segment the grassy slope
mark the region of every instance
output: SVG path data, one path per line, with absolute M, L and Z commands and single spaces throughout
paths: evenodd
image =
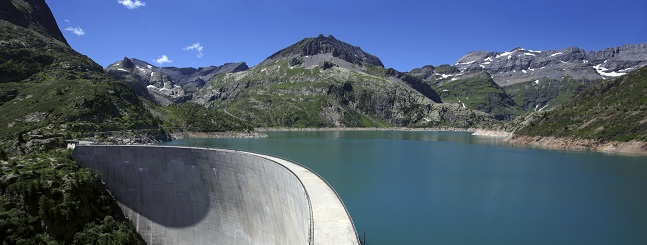
M 528 112 L 532 112 L 546 106 L 544 110 L 554 108 L 570 101 L 579 93 L 594 83 L 594 81 L 579 81 L 566 77 L 560 81 L 558 80 L 545 79 L 537 83 L 534 81 L 525 82 L 503 87 L 506 93 L 510 95 L 518 105 Z M 537 108 L 534 107 L 538 104 Z
M 180 104 L 161 107 L 152 104 L 152 102 L 148 104 L 151 111 L 161 119 L 163 127 L 170 131 L 177 131 L 175 130 L 198 132 L 214 132 L 237 131 L 252 131 L 253 129 L 249 123 L 217 110 L 210 110 L 200 105 L 194 103 L 188 102 Z
M 551 111 L 547 112 L 539 119 L 516 132 L 521 135 L 542 136 L 571 137 L 604 141 L 627 141 L 632 140 L 647 141 L 647 95 L 647 66 L 627 75 L 614 79 L 602 81 L 594 85 L 577 95 L 575 99 Z
M 514 101 L 508 96 L 502 88 L 495 83 L 487 73 L 483 72 L 464 79 L 447 82 L 441 87 L 436 88 L 444 102 L 455 103 L 464 103 L 467 108 L 478 110 L 493 114 L 499 120 L 509 119 L 525 113 L 522 109 L 516 105 Z

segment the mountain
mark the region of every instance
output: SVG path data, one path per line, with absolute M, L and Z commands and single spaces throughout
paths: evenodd
M 111 131 L 127 129 L 151 129 L 152 137 L 158 133 L 159 126 L 152 116 L 142 107 L 141 102 L 134 92 L 125 85 L 109 77 L 100 66 L 85 56 L 76 52 L 62 39 L 54 38 L 60 31 L 53 30 L 56 23 L 44 2 L 39 0 L 24 1 L 12 0 L 1 4 L 13 6 L 18 13 L 4 14 L 0 24 L 1 33 L 0 52 L 0 126 L 0 137 L 5 139 L 15 137 L 20 134 L 28 138 L 30 134 L 46 138 L 50 137 L 42 135 L 69 135 L 77 137 L 86 137 L 96 131 Z M 24 19 L 30 21 L 26 28 L 22 26 Z M 25 146 L 11 146 L 15 150 Z
M 436 84 L 435 89 L 439 91 L 439 95 L 444 103 L 457 103 L 464 107 L 481 111 L 491 114 L 498 120 L 508 120 L 514 118 L 519 115 L 524 114 L 524 110 L 516 104 L 514 100 L 497 84 L 493 80 L 488 72 L 482 71 L 470 76 L 465 76 L 443 84 Z M 414 76 L 424 76 L 435 69 L 434 67 L 428 66 L 420 69 L 412 71 L 410 74 Z M 444 68 L 439 67 L 440 71 Z
M 138 95 L 149 99 L 160 105 L 166 105 L 188 101 L 192 98 L 192 94 L 203 87 L 206 83 L 214 77 L 222 73 L 227 73 L 243 71 L 250 68 L 244 62 L 240 63 L 227 63 L 221 66 L 214 66 L 195 68 L 157 67 L 143 61 L 126 57 L 122 60 L 108 66 L 106 70 L 112 77 L 128 84 L 136 91 Z
M 550 109 L 569 101 L 581 91 L 599 81 L 623 75 L 647 65 L 647 43 L 642 43 L 588 52 L 576 47 L 571 47 L 560 50 L 534 51 L 521 48 L 516 48 L 506 52 L 473 51 L 463 56 L 453 65 L 442 65 L 438 67 L 428 66 L 411 70 L 409 74 L 419 77 L 433 85 L 436 90 L 444 90 L 443 86 L 449 85 L 455 81 L 479 75 L 482 72 L 487 72 L 495 83 L 501 88 L 498 94 L 502 92 L 514 100 L 516 105 L 527 111 L 538 111 L 544 109 Z
M 493 52 L 479 51 L 471 52 L 459 59 L 455 66 L 462 72 L 479 71 L 484 70 L 491 74 L 495 82 L 503 87 L 521 82 L 541 80 L 547 78 L 560 79 L 565 76 L 578 80 L 600 80 L 619 76 L 647 65 L 647 43 L 641 44 L 625 45 L 613 48 L 609 48 L 599 51 L 592 51 L 588 52 L 576 47 L 570 47 L 560 50 L 536 51 L 517 48 L 507 52 Z
M 300 62 L 307 66 L 319 65 L 320 62 L 330 60 L 339 66 L 350 69 L 356 66 L 363 66 L 368 65 L 380 67 L 384 67 L 380 59 L 372 55 L 365 52 L 360 48 L 338 40 L 331 35 L 327 37 L 322 34 L 315 38 L 308 38 L 304 39 L 299 42 L 277 52 L 269 57 L 261 64 L 273 62 L 290 58 L 300 57 L 300 60 L 294 60 L 294 62 Z
M 44 1 L 24 0 L 26 1 L 18 0 L 0 0 L 0 19 L 7 21 L 17 26 L 35 31 L 47 38 L 52 38 L 66 44 L 67 42 L 55 21 L 52 12 Z
M 599 82 L 580 93 L 575 99 L 551 111 L 531 115 L 524 120 L 521 128 L 517 130 L 511 141 L 521 143 L 532 144 L 573 145 L 567 147 L 577 146 L 579 148 L 589 149 L 601 146 L 616 148 L 624 142 L 634 141 L 634 151 L 641 152 L 647 152 L 647 99 L 647 67 L 643 67 L 624 76 Z
M 0 240 L 7 244 L 89 244 L 103 239 L 119 244 L 139 244 L 143 241 L 121 211 L 113 197 L 106 189 L 98 175 L 72 161 L 70 150 L 65 150 L 65 139 L 86 139 L 107 142 L 132 143 L 144 143 L 162 140 L 167 138 L 158 121 L 145 109 L 141 100 L 128 86 L 109 77 L 103 68 L 90 59 L 72 49 L 63 37 L 50 10 L 44 0 L 0 0 L 0 168 Z
M 394 70 L 384 68 L 379 58 L 367 53 L 360 48 L 338 40 L 331 36 L 320 35 L 315 38 L 307 38 L 275 53 L 259 64 L 245 71 L 216 76 L 201 89 L 194 93 L 192 101 L 213 110 L 220 110 L 228 114 L 246 121 L 257 127 L 333 127 L 397 126 L 424 127 L 442 126 L 467 128 L 481 123 L 492 122 L 493 118 L 488 114 L 463 108 L 457 104 L 444 104 L 431 86 L 420 79 Z

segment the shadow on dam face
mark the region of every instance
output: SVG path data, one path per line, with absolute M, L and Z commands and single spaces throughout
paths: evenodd
M 313 244 L 312 211 L 309 197 L 301 180 L 292 172 L 281 165 L 257 155 L 225 150 L 148 146 L 77 146 L 73 153 L 73 158 L 82 165 L 98 172 L 108 188 L 116 198 L 125 214 L 133 223 L 138 231 L 149 244 Z
M 210 205 L 209 194 L 205 182 L 206 178 L 198 166 L 200 158 L 204 158 L 197 151 L 189 157 L 174 149 L 155 148 L 132 150 L 127 147 L 103 147 L 96 149 L 90 154 L 83 154 L 85 148 L 79 147 L 74 154 L 75 158 L 83 165 L 99 172 L 103 180 L 120 203 L 136 213 L 158 224 L 168 227 L 185 227 L 194 225 L 206 216 Z M 89 155 L 90 159 L 84 158 Z

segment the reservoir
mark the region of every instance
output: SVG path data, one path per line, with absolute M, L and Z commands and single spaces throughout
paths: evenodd
M 292 131 L 288 132 L 267 132 L 268 138 L 182 139 L 162 144 L 174 146 L 192 146 L 243 150 L 277 156 L 302 164 L 318 173 L 338 192 L 350 214 L 361 238 L 365 231 L 367 244 L 617 244 L 647 244 L 647 157 L 613 155 L 600 153 L 545 150 L 512 146 L 497 138 L 477 136 L 462 132 L 392 131 Z

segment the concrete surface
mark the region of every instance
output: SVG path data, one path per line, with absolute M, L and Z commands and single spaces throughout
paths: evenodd
M 343 204 L 332 188 L 316 174 L 297 164 L 274 157 L 238 151 L 180 147 L 142 146 L 93 146 L 78 145 L 72 156 L 82 165 L 99 172 L 107 186 L 119 203 L 125 215 L 131 219 L 137 230 L 149 244 L 360 244 L 352 222 Z

